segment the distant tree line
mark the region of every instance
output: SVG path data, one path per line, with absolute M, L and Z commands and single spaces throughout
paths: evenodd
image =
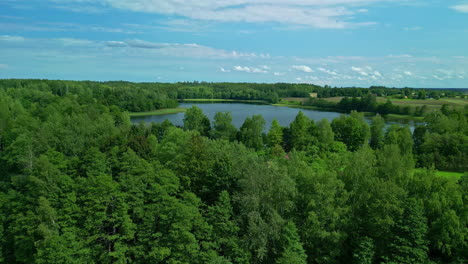
M 159 109 L 177 107 L 177 99 L 225 99 L 248 100 L 261 100 L 271 103 L 277 103 L 281 98 L 290 97 L 310 97 L 310 93 L 316 93 L 318 98 L 341 96 L 350 97 L 365 97 L 369 95 L 388 96 L 413 96 L 413 94 L 420 95 L 426 98 L 426 94 L 435 97 L 447 97 L 464 96 L 464 90 L 431 90 L 407 88 L 401 89 L 381 87 L 359 88 L 332 88 L 328 86 L 323 87 L 310 84 L 301 84 L 279 83 L 272 84 L 250 83 L 219 83 L 197 82 L 165 83 L 138 83 L 119 81 L 100 82 L 88 81 L 35 80 L 31 79 L 1 79 L 0 88 L 28 89 L 29 92 L 38 90 L 61 96 L 72 94 L 79 96 L 81 100 L 93 98 L 102 104 L 109 106 L 113 105 L 125 110 L 132 112 L 150 111 Z

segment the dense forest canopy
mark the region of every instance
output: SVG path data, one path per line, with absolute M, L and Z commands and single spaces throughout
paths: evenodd
M 265 121 L 261 115 L 251 115 L 238 130 L 232 124 L 231 113 L 218 113 L 212 124 L 196 106 L 186 111 L 182 129 L 169 123 L 131 125 L 127 111 L 142 111 L 176 106 L 179 98 L 213 97 L 251 99 L 277 98 L 301 93 L 333 91 L 347 93 L 346 89 L 290 84 L 217 84 L 202 83 L 152 84 L 82 82 L 35 80 L 1 80 L 0 85 L 0 263 L 314 263 L 321 264 L 344 263 L 465 263 L 468 258 L 468 210 L 467 205 L 468 175 L 457 178 L 441 176 L 437 171 L 468 172 L 468 109 L 445 108 L 425 115 L 425 124 L 417 127 L 413 133 L 407 127 L 395 125 L 385 130 L 383 120 L 378 114 L 368 126 L 362 114 L 354 111 L 332 121 L 314 122 L 300 112 L 288 128 L 273 122 L 268 133 L 262 133 Z M 352 93 L 361 90 L 363 99 L 370 89 L 352 89 Z
M 399 95 L 419 98 L 427 96 L 431 98 L 465 96 L 466 90 L 460 89 L 420 89 L 406 88 L 402 89 L 381 87 L 374 86 L 369 88 L 332 88 L 328 86 L 323 87 L 310 84 L 300 84 L 278 83 L 272 84 L 250 83 L 218 83 L 196 82 L 166 83 L 136 83 L 120 81 L 99 82 L 87 81 L 27 80 L 23 79 L 2 79 L 0 83 L 0 89 L 14 88 L 18 90 L 31 88 L 37 90 L 50 92 L 55 95 L 63 96 L 67 94 L 74 94 L 86 99 L 93 98 L 102 104 L 109 106 L 113 105 L 131 112 L 149 111 L 158 109 L 176 107 L 178 99 L 226 99 L 249 100 L 262 100 L 275 104 L 280 98 L 289 97 L 309 97 L 311 93 L 317 93 L 318 98 L 341 96 L 348 97 L 364 97 L 368 95 L 385 96 Z

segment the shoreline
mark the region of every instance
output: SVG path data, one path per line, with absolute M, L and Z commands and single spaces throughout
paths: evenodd
M 160 109 L 152 111 L 142 112 L 135 112 L 129 113 L 129 116 L 132 117 L 151 116 L 159 115 L 174 114 L 184 112 L 188 109 L 187 108 L 179 107 L 175 108 L 170 108 Z
M 179 102 L 183 102 L 214 103 L 240 103 L 270 105 L 280 107 L 284 107 L 304 109 L 311 110 L 323 111 L 327 111 L 339 113 L 346 113 L 335 109 L 316 106 L 307 106 L 295 104 L 281 103 L 281 102 L 273 104 L 267 102 L 262 100 L 248 100 L 226 99 L 180 99 Z M 184 112 L 188 109 L 180 106 L 176 108 L 172 108 L 160 109 L 152 111 L 142 112 L 135 112 L 129 113 L 129 117 L 153 116 L 157 115 L 174 114 Z M 408 115 L 389 114 L 383 117 L 387 120 L 409 120 L 417 122 L 423 122 L 424 117 Z M 368 112 L 363 112 L 365 116 L 372 117 L 378 113 Z

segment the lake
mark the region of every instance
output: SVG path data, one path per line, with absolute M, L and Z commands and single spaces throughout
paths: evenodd
M 281 126 L 287 127 L 294 120 L 299 111 L 302 111 L 306 116 L 315 121 L 319 121 L 325 118 L 331 122 L 333 119 L 339 117 L 341 113 L 325 111 L 313 110 L 267 105 L 262 105 L 238 103 L 180 103 L 179 107 L 189 108 L 194 105 L 202 109 L 205 115 L 213 122 L 216 112 L 231 112 L 233 119 L 233 124 L 239 129 L 247 117 L 257 114 L 262 115 L 266 121 L 265 131 L 268 131 L 272 121 L 276 118 Z M 177 113 L 175 114 L 160 115 L 150 116 L 132 117 L 131 120 L 134 123 L 144 122 L 149 123 L 153 122 L 160 123 L 167 119 L 173 124 L 177 126 L 183 126 L 184 113 Z M 402 124 L 407 120 L 402 120 L 402 123 L 393 121 L 391 122 L 387 122 L 388 125 L 396 123 Z M 411 130 L 414 130 L 414 122 L 409 123 Z M 371 117 L 366 117 L 366 121 L 370 122 Z

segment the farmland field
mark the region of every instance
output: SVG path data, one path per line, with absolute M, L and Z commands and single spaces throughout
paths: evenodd
M 400 106 L 421 107 L 425 104 L 428 108 L 435 109 L 439 109 L 442 105 L 446 104 L 450 106 L 459 106 L 463 107 L 468 104 L 468 100 L 459 98 L 444 98 L 439 100 L 429 99 L 424 100 L 412 99 L 389 99 L 394 104 Z M 338 103 L 345 97 L 330 97 L 328 98 L 320 98 L 327 101 Z M 378 103 L 385 103 L 388 99 L 384 97 L 378 97 L 377 100 Z M 282 100 L 286 100 L 289 98 L 285 98 Z M 299 99 L 305 100 L 305 98 L 301 98 Z
M 391 99 L 391 102 L 396 105 L 400 106 L 421 107 L 425 104 L 428 108 L 435 109 L 439 109 L 442 105 L 446 104 L 450 106 L 459 106 L 463 107 L 468 104 L 468 100 L 464 99 L 446 98 L 445 98 L 437 100 L 433 99 L 420 100 L 416 99 Z M 378 97 L 376 101 L 380 103 L 384 103 L 388 100 L 387 99 L 383 97 Z

